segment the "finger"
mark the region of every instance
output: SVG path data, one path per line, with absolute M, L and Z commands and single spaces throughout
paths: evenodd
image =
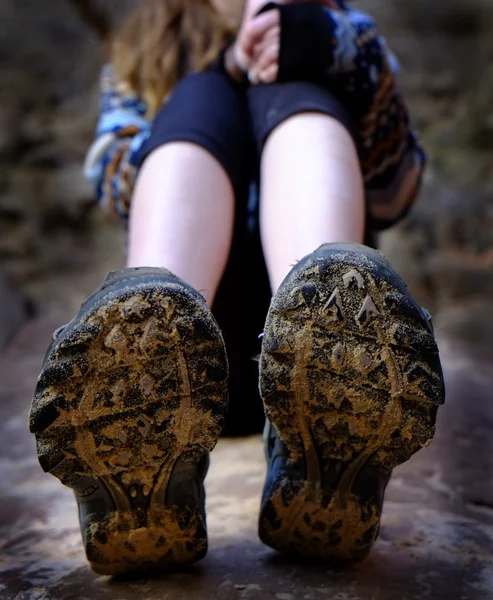
M 253 70 L 249 70 L 248 73 L 248 79 L 250 83 L 250 84 L 254 85 L 258 83 L 259 83 L 259 81 L 258 76 L 254 72 Z
M 272 27 L 264 34 L 263 41 L 265 41 L 273 39 L 280 39 L 281 29 L 280 25 L 276 25 Z
M 278 72 L 279 68 L 278 63 L 274 63 L 261 72 L 258 78 L 260 82 L 265 84 L 277 82 Z
M 252 69 L 249 71 L 248 76 L 250 83 L 254 85 L 262 83 L 266 84 L 271 83 L 277 81 L 279 70 L 278 63 L 273 63 L 261 71 L 255 71 Z
M 273 41 L 280 43 L 280 35 L 281 31 L 279 26 L 277 26 L 272 28 L 267 32 L 259 43 L 257 43 L 254 49 L 253 54 L 254 57 L 258 57 Z
M 257 74 L 259 74 L 265 70 L 273 64 L 277 64 L 279 57 L 279 42 L 274 41 L 268 46 L 264 50 L 254 62 L 252 66 L 252 70 Z
M 242 33 L 243 41 L 243 48 L 247 54 L 251 55 L 255 47 L 263 38 L 266 33 L 272 28 L 280 25 L 280 15 L 278 10 L 270 10 L 269 12 L 263 13 L 246 24 Z

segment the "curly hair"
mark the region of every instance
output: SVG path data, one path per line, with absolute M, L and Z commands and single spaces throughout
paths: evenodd
M 181 77 L 189 72 L 199 72 L 205 70 L 217 57 L 223 46 L 231 39 L 239 24 L 240 11 L 223 10 L 217 7 L 217 3 L 210 0 L 141 0 L 140 6 L 132 13 L 115 37 L 112 44 L 111 60 L 120 79 L 146 101 L 151 114 L 156 112 L 167 98 Z M 244 2 L 240 0 L 235 3 L 241 7 Z

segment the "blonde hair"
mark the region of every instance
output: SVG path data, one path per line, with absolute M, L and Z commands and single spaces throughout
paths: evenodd
M 222 47 L 230 40 L 238 25 L 235 18 L 219 12 L 210 0 L 141 0 L 141 6 L 133 12 L 113 41 L 111 60 L 120 79 L 147 102 L 150 113 L 154 114 L 162 105 L 178 82 L 188 72 L 199 72 L 204 70 L 217 58 Z

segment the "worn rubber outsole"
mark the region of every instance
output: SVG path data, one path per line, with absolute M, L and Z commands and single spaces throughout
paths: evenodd
M 267 479 L 259 522 L 259 534 L 264 543 L 282 552 L 335 561 L 356 561 L 365 558 L 378 534 L 384 491 L 392 469 L 430 442 L 434 434 L 437 409 L 444 402 L 444 385 L 438 353 L 430 325 L 403 282 L 379 252 L 352 243 L 324 246 L 298 263 L 287 277 L 273 299 L 266 322 L 260 365 L 260 388 L 268 419 L 272 422 L 287 450 L 288 465 Z
M 215 445 L 220 434 L 227 405 L 228 364 L 222 336 L 205 302 L 197 292 L 177 278 L 158 275 L 155 268 L 110 282 L 84 304 L 76 318 L 62 332 L 47 354 L 38 382 L 30 413 L 30 429 L 36 436 L 38 456 L 42 468 L 75 490 L 79 504 L 102 497 L 102 515 L 94 515 L 82 532 L 88 559 L 96 573 L 112 575 L 143 569 L 193 562 L 203 557 L 207 550 L 205 514 L 198 498 L 203 497 L 202 479 L 192 483 L 201 489 L 180 495 L 179 485 L 192 485 L 188 474 L 203 469 L 204 460 Z

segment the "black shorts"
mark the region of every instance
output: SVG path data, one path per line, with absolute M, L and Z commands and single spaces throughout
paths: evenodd
M 252 86 L 248 90 L 232 82 L 224 75 L 214 72 L 188 75 L 178 84 L 171 97 L 156 117 L 151 135 L 143 150 L 142 161 L 154 150 L 164 144 L 176 141 L 192 142 L 206 149 L 217 159 L 230 177 L 239 204 L 246 205 L 250 183 L 255 179 L 263 146 L 269 135 L 275 128 L 289 117 L 302 112 L 316 112 L 329 115 L 337 119 L 351 132 L 351 121 L 343 107 L 333 94 L 314 84 L 299 82 Z

